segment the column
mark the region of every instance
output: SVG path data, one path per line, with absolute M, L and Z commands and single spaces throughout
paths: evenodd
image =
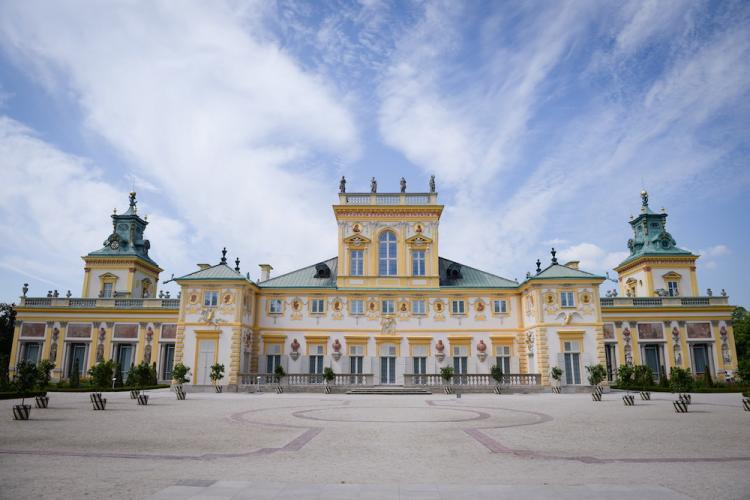
M 228 368 L 227 366 L 228 384 L 231 385 L 237 385 L 239 380 L 241 356 L 241 343 L 242 337 L 241 332 L 241 328 L 236 327 L 231 329 L 232 335 L 230 345 L 230 360 Z
M 23 321 L 16 321 L 14 327 L 13 342 L 11 348 L 9 372 L 9 376 L 12 380 L 15 374 L 15 369 L 18 362 L 17 357 L 19 353 L 20 343 L 20 337 Z

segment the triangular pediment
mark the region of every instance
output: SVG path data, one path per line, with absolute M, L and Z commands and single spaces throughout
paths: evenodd
M 424 235 L 425 234 L 418 233 L 406 239 L 406 243 L 410 245 L 417 246 L 427 245 L 432 243 L 433 241 L 432 239 Z
M 674 271 L 671 271 L 661 276 L 666 280 L 679 280 L 683 277 L 680 274 Z
M 116 275 L 112 273 L 107 272 L 99 276 L 100 279 L 117 279 L 120 278 Z
M 363 246 L 371 243 L 371 240 L 365 236 L 361 234 L 357 233 L 347 237 L 343 240 L 345 244 L 352 246 Z

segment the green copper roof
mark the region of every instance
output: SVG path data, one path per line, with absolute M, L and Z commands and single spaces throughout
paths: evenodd
M 592 280 L 597 279 L 606 279 L 602 276 L 600 276 L 577 269 L 572 268 L 561 264 L 552 264 L 534 276 L 530 276 L 527 280 L 544 279 L 588 279 Z
M 445 287 L 472 288 L 514 288 L 518 286 L 517 282 L 447 259 L 440 257 L 439 262 L 440 286 Z M 450 275 L 451 266 L 459 272 L 461 278 L 454 278 L 455 274 Z
M 221 263 L 216 265 L 203 269 L 194 272 L 178 278 L 174 278 L 174 280 L 247 280 L 246 276 L 239 272 L 231 268 L 225 264 Z
M 262 288 L 336 288 L 337 266 L 337 258 L 335 257 L 322 262 L 322 264 L 326 264 L 330 270 L 330 276 L 323 278 L 316 278 L 317 273 L 316 264 L 272 278 L 257 284 Z
M 440 287 L 475 288 L 514 288 L 518 286 L 517 282 L 469 267 L 448 259 L 439 258 Z M 316 277 L 318 273 L 317 264 L 313 265 L 258 283 L 261 288 L 337 288 L 337 267 L 338 259 L 334 257 L 320 263 L 327 265 L 330 270 L 330 277 Z M 449 277 L 449 269 L 457 270 L 461 277 Z
M 641 194 L 642 200 L 642 205 L 639 216 L 630 221 L 634 235 L 627 243 L 631 254 L 617 267 L 644 256 L 663 256 L 667 255 L 690 256 L 695 255 L 688 251 L 677 247 L 676 242 L 672 236 L 666 229 L 667 212 L 655 213 L 648 207 L 648 193 L 644 190 Z
M 111 216 L 113 223 L 113 231 L 103 243 L 103 248 L 90 252 L 87 256 L 104 256 L 108 257 L 131 256 L 140 258 L 158 267 L 157 263 L 149 257 L 150 241 L 143 238 L 148 222 L 137 214 L 136 192 L 131 192 L 129 207 L 125 213 L 119 215 L 115 213 Z

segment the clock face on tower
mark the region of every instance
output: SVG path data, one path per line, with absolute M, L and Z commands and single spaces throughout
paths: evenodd
M 117 250 L 119 247 L 120 246 L 118 241 L 117 240 L 113 240 L 110 244 L 110 248 L 113 250 Z

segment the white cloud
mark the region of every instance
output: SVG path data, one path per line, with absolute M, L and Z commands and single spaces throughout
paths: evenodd
M 699 250 L 698 254 L 705 258 L 721 257 L 729 254 L 730 252 L 729 248 L 723 244 L 719 244 L 708 248 L 704 250 Z
M 0 173 L 5 191 L 0 200 L 0 266 L 16 274 L 30 279 L 31 295 L 43 295 L 51 288 L 57 288 L 62 294 L 68 289 L 78 295 L 82 284 L 83 266 L 80 256 L 90 251 L 99 249 L 111 230 L 111 222 L 108 216 L 114 206 L 126 207 L 127 193 L 117 189 L 103 178 L 102 170 L 85 159 L 64 153 L 41 139 L 32 130 L 5 116 L 0 116 Z M 168 256 L 167 263 L 181 263 L 179 247 L 186 236 L 180 223 L 156 212 L 152 219 L 159 221 L 160 231 L 148 231 L 159 251 L 151 253 L 157 259 Z M 5 283 L 3 293 L 20 291 L 23 278 L 19 277 L 17 283 Z
M 629 252 L 607 252 L 596 244 L 584 242 L 579 244 L 564 248 L 559 250 L 558 259 L 560 263 L 564 264 L 570 261 L 580 261 L 580 269 L 588 272 L 601 273 L 610 271 L 628 256 Z
M 317 169 L 304 166 L 321 162 L 321 154 L 350 160 L 357 157 L 360 146 L 355 123 L 332 86 L 314 74 L 302 70 L 284 51 L 268 41 L 268 35 L 259 28 L 256 5 L 235 8 L 235 4 L 184 2 L 175 10 L 171 3 L 121 4 L 115 9 L 103 4 L 46 4 L 43 10 L 34 4 L 6 2 L 0 6 L 0 36 L 4 46 L 28 72 L 55 92 L 71 92 L 77 97 L 89 131 L 106 139 L 134 168 L 138 177 L 158 188 L 167 201 L 195 231 L 199 248 L 187 248 L 193 259 L 206 260 L 206 248 L 229 247 L 231 255 L 239 254 L 247 264 L 268 260 L 281 271 L 299 265 L 300 244 L 311 261 L 335 254 L 335 241 L 320 235 L 333 233 L 328 205 L 336 185 Z M 152 234 L 170 229 L 159 226 Z

